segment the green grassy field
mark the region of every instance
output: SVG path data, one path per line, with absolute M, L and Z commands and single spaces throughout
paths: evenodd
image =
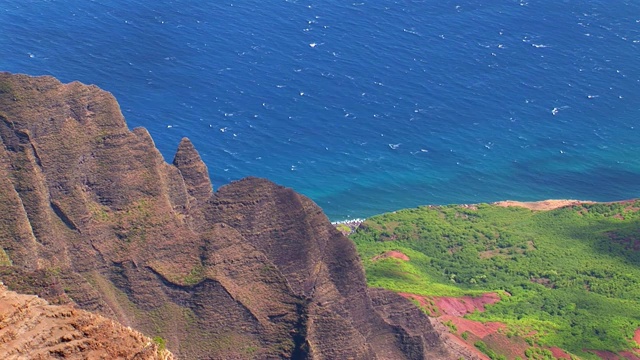
M 634 331 L 640 326 L 640 201 L 609 204 L 587 204 L 547 211 L 536 212 L 522 208 L 504 208 L 491 205 L 428 207 L 398 211 L 370 218 L 351 236 L 363 260 L 369 285 L 399 291 L 425 295 L 450 296 L 471 295 L 495 291 L 505 294 L 501 302 L 489 307 L 486 312 L 468 315 L 475 320 L 504 322 L 517 334 L 531 334 L 539 345 L 557 346 L 585 358 L 592 358 L 583 349 L 607 350 L 616 352 L 637 346 L 632 339 Z M 390 250 L 399 250 L 409 257 L 410 262 L 390 258 L 373 261 L 374 257 Z

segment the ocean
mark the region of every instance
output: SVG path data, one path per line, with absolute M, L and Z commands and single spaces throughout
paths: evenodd
M 265 177 L 309 196 L 322 207 L 331 220 L 361 218 L 388 211 L 428 204 L 475 203 L 509 199 L 525 201 L 558 198 L 608 201 L 640 197 L 640 1 L 465 0 L 421 1 L 323 0 L 224 1 L 3 0 L 0 6 L 0 71 L 54 76 L 65 82 L 77 80 L 113 92 L 130 127 L 146 126 L 166 160 L 171 162 L 181 137 L 189 137 L 202 155 L 216 188 L 246 176 Z

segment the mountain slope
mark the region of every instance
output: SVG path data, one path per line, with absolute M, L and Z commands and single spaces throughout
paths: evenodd
M 0 358 L 8 360 L 29 358 L 34 359 L 62 358 L 67 359 L 126 359 L 143 360 L 160 359 L 164 360 L 173 359 L 173 355 L 140 333 L 103 317 L 65 305 L 50 305 L 43 299 L 30 295 L 24 295 L 9 291 L 0 283 Z
M 222 359 L 240 358 L 355 359 L 422 359 L 453 358 L 426 317 L 420 319 L 424 333 L 406 330 L 402 322 L 385 321 L 384 308 L 375 308 L 366 288 L 363 270 L 353 244 L 334 229 L 315 203 L 293 191 L 261 179 L 250 178 L 230 184 L 214 192 L 205 166 L 191 143 L 185 139 L 180 143 L 172 165 L 165 162 L 145 129 L 128 130 L 113 96 L 97 88 L 76 83 L 62 84 L 50 77 L 36 78 L 0 73 L 0 242 L 0 278 L 14 290 L 39 294 L 54 303 L 70 303 L 115 319 L 148 335 L 165 338 L 168 348 L 181 358 Z M 394 299 L 400 306 L 406 299 Z

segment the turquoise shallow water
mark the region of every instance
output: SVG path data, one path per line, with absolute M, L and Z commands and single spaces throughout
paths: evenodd
M 492 1 L 490 5 L 480 1 L 254 1 L 205 3 L 189 0 L 163 1 L 7 1 L 0 11 L 0 70 L 40 75 L 51 74 L 66 82 L 75 80 L 98 85 L 116 95 L 129 125 L 147 127 L 168 162 L 182 136 L 191 138 L 207 164 L 216 187 L 248 175 L 267 177 L 312 197 L 334 221 L 426 204 L 468 203 L 515 199 L 576 198 L 606 201 L 640 196 L 640 3 L 629 1 Z

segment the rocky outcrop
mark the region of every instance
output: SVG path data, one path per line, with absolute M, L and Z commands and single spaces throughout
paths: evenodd
M 9 291 L 0 283 L 0 358 L 8 360 L 13 359 L 51 359 L 55 358 L 74 359 L 110 359 L 152 360 L 159 359 L 166 360 L 173 359 L 173 355 L 159 344 L 138 332 L 101 316 L 66 305 L 51 305 L 45 300 L 32 295 L 24 295 Z
M 95 87 L 74 83 L 64 85 L 49 77 L 34 78 L 21 75 L 0 74 L 0 278 L 13 289 L 38 294 L 57 303 L 70 303 L 100 313 L 152 336 L 161 337 L 179 358 L 208 359 L 290 358 L 299 359 L 435 359 L 452 357 L 431 330 L 429 319 L 423 316 L 411 329 L 387 316 L 383 307 L 376 306 L 367 292 L 363 269 L 353 244 L 331 225 L 318 206 L 306 197 L 262 179 L 248 178 L 222 187 L 214 194 L 206 167 L 189 140 L 182 140 L 172 164 L 166 164 L 145 129 L 128 130 L 113 96 Z M 402 306 L 411 305 L 399 296 L 392 300 Z

